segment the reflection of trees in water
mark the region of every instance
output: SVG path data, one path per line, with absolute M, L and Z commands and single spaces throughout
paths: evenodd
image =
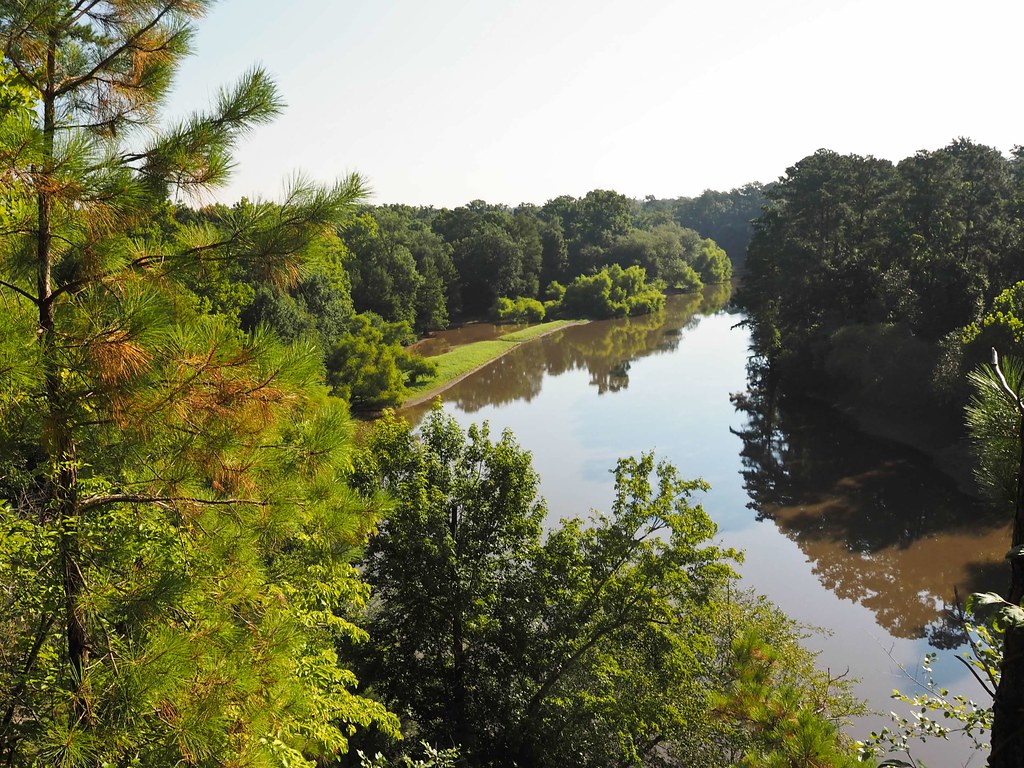
M 962 493 L 921 454 L 890 442 L 867 436 L 830 408 L 776 393 L 765 368 L 751 365 L 748 392 L 733 396 L 737 408 L 746 414 L 746 425 L 736 432 L 743 440 L 742 456 L 744 483 L 759 520 L 770 519 L 809 556 L 820 582 L 839 596 L 871 607 L 879 622 L 895 637 L 927 637 L 935 647 L 956 647 L 963 637 L 947 612 L 956 587 L 961 595 L 1001 587 L 1001 557 L 1007 538 L 1007 520 Z
M 706 286 L 702 293 L 670 296 L 662 312 L 641 317 L 601 321 L 570 327 L 539 340 L 521 345 L 445 392 L 442 397 L 468 412 L 475 412 L 489 405 L 502 405 L 518 400 L 530 401 L 539 394 L 545 374 L 555 376 L 573 370 L 588 370 L 591 383 L 600 394 L 619 391 L 628 387 L 630 367 L 637 358 L 677 350 L 685 331 L 696 326 L 704 315 L 716 312 L 723 308 L 731 295 L 731 285 Z M 414 424 L 432 407 L 429 402 L 403 410 L 403 415 Z M 453 332 L 438 333 L 440 343 Z M 479 334 L 482 325 L 471 328 L 473 334 Z
M 708 315 L 713 314 L 724 308 L 731 297 L 732 293 L 732 285 L 729 283 L 714 285 L 706 285 L 703 290 L 700 296 L 701 300 L 698 312 L 702 315 Z
M 729 297 L 729 286 L 710 286 L 704 294 L 689 294 L 670 297 L 663 311 L 651 315 L 593 322 L 567 328 L 542 339 L 522 345 L 449 390 L 444 397 L 468 412 L 475 412 L 486 406 L 506 404 L 518 400 L 530 401 L 539 393 L 545 374 L 555 376 L 573 370 L 587 370 L 590 376 L 590 383 L 601 394 L 619 391 L 628 387 L 630 366 L 638 358 L 677 350 L 685 329 L 697 325 L 703 307 L 719 309 Z

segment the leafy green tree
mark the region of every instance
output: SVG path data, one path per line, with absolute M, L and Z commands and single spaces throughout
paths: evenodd
M 300 303 L 288 293 L 276 291 L 270 285 L 262 285 L 255 292 L 251 303 L 241 312 L 240 323 L 242 328 L 251 332 L 262 326 L 272 329 L 275 334 L 283 340 L 293 342 L 312 335 L 312 318 L 305 313 Z
M 407 392 L 406 383 L 414 383 L 420 377 L 436 374 L 436 365 L 404 350 L 401 343 L 409 337 L 410 329 L 408 323 L 388 323 L 374 313 L 361 313 L 351 318 L 345 332 L 339 335 L 326 357 L 327 381 L 333 394 L 348 401 L 354 410 L 372 410 L 399 405 Z
M 693 268 L 704 283 L 713 284 L 720 284 L 730 281 L 732 274 L 732 266 L 725 251 L 720 248 L 712 239 L 704 239 L 692 263 Z
M 1024 281 L 1017 283 L 1001 292 L 993 301 L 990 310 L 976 322 L 964 328 L 962 336 L 963 342 L 971 349 L 973 358 L 984 360 L 990 358 L 989 350 L 995 348 L 1004 353 L 1019 357 L 1024 354 Z
M 588 273 L 607 263 L 605 252 L 614 242 L 617 237 L 627 234 L 633 227 L 633 204 L 628 198 L 616 192 L 607 190 L 594 190 L 579 199 L 568 196 L 561 196 L 547 202 L 540 210 L 540 217 L 548 222 L 559 225 L 566 247 L 565 270 L 557 273 L 554 268 L 561 258 L 557 250 L 557 241 L 551 244 L 555 250 L 549 251 L 547 272 L 550 279 L 569 278 Z
M 541 269 L 539 280 L 540 287 L 545 290 L 551 283 L 565 278 L 568 271 L 568 251 L 561 221 L 556 219 L 552 220 L 541 219 L 539 224 L 542 244 Z
M 625 269 L 614 264 L 593 275 L 577 277 L 570 285 L 566 285 L 559 312 L 569 317 L 579 318 L 583 317 L 598 318 L 623 317 L 653 313 L 664 307 L 664 295 L 658 290 L 647 285 L 644 269 L 636 265 Z
M 997 150 L 960 139 L 935 152 L 920 152 L 897 166 L 909 186 L 902 215 L 913 225 L 907 249 L 915 263 L 913 289 L 920 305 L 919 330 L 932 338 L 977 320 L 994 287 L 1007 284 L 1019 278 L 1018 271 L 1007 273 L 1000 263 L 1009 243 L 1008 210 L 1011 198 L 1009 164 Z
M 7 765 L 313 764 L 345 749 L 352 727 L 374 723 L 388 731 L 396 726 L 383 707 L 352 693 L 356 679 L 336 662 L 335 642 L 365 636 L 346 616 L 366 595 L 349 559 L 372 523 L 372 508 L 349 492 L 344 482 L 350 444 L 344 407 L 325 398 L 319 353 L 310 346 L 285 347 L 266 332 L 244 336 L 226 318 L 199 314 L 185 282 L 215 260 L 241 262 L 286 286 L 295 279 L 309 246 L 346 216 L 364 192 L 357 176 L 326 190 L 297 182 L 282 205 L 256 203 L 231 211 L 220 227 L 201 221 L 166 232 L 154 227 L 170 191 L 191 195 L 224 181 L 237 137 L 278 113 L 280 101 L 271 82 L 258 68 L 218 95 L 213 109 L 158 130 L 160 101 L 208 3 L 197 0 L 74 3 L 69 0 L 0 3 L 0 45 L 5 63 L 38 106 L 25 121 L 3 121 L 0 176 L 21 180 L 7 189 L 5 234 L 0 240 L 0 293 L 6 310 L 0 352 L 0 760 Z
M 408 248 L 387 232 L 382 232 L 372 214 L 363 213 L 343 228 L 341 236 L 353 257 L 346 266 L 351 279 L 352 301 L 357 312 L 374 312 L 389 322 L 407 322 L 412 326 L 416 320 L 416 301 L 423 279 L 417 270 L 415 260 Z
M 696 198 L 678 198 L 674 200 L 658 200 L 652 197 L 646 198 L 640 210 L 638 226 L 648 228 L 673 220 L 683 227 L 697 231 L 704 238 L 710 238 L 726 251 L 731 262 L 738 268 L 745 263 L 747 247 L 753 234 L 753 223 L 761 214 L 761 207 L 766 201 L 765 194 L 768 188 L 757 183 L 751 183 L 727 192 L 707 190 Z
M 577 203 L 579 211 L 577 237 L 583 243 L 597 245 L 604 247 L 610 245 L 614 238 L 628 232 L 633 226 L 633 202 L 623 195 L 614 191 L 597 189 L 589 192 Z
M 391 321 L 408 319 L 419 332 L 447 327 L 450 315 L 461 312 L 458 277 L 452 257 L 452 247 L 430 228 L 423 209 L 415 209 L 404 206 L 389 206 L 367 209 L 361 227 L 349 228 L 346 239 L 356 252 L 356 263 L 349 265 L 363 285 L 369 284 L 377 292 L 387 294 L 397 290 L 410 291 L 416 283 L 411 301 L 414 317 L 404 317 L 410 300 L 408 296 L 391 296 L 388 300 L 392 308 L 361 303 L 359 308 L 375 311 Z M 380 285 L 372 284 L 382 276 L 372 274 L 375 269 L 383 269 L 389 273 Z M 418 279 L 411 277 L 406 254 L 411 255 Z M 383 260 L 378 252 L 382 249 L 386 251 Z
M 499 322 L 535 323 L 543 321 L 546 311 L 544 305 L 536 299 L 519 298 L 514 301 L 504 297 L 500 297 L 497 302 L 494 313 Z
M 494 224 L 486 224 L 470 235 L 453 243 L 454 260 L 459 273 L 463 311 L 470 315 L 483 315 L 493 306 L 499 296 L 523 296 L 526 286 L 523 277 L 523 252 L 521 247 L 506 230 Z
M 543 254 L 544 247 L 542 229 L 535 216 L 525 211 L 516 211 L 513 216 L 510 228 L 510 232 L 522 251 L 520 296 L 524 298 L 534 298 L 538 296 L 541 287 L 540 278 L 542 270 Z
M 321 272 L 314 272 L 285 292 L 265 283 L 258 285 L 252 292 L 252 301 L 240 312 L 239 321 L 242 329 L 250 332 L 261 326 L 269 327 L 284 341 L 315 340 L 322 350 L 330 350 L 336 341 L 347 329 L 354 313 L 351 299 L 346 289 Z
M 428 223 L 416 217 L 414 210 L 395 206 L 387 209 L 376 209 L 374 213 L 382 232 L 395 239 L 411 252 L 422 280 L 415 299 L 416 313 L 415 329 L 419 332 L 447 327 L 450 316 L 461 313 L 461 298 L 459 290 L 458 276 L 452 256 L 452 247 L 431 229 Z
M 715 525 L 691 496 L 707 487 L 700 481 L 682 481 L 673 467 L 647 456 L 619 461 L 611 510 L 587 521 L 569 518 L 544 535 L 541 526 L 546 514 L 529 457 L 507 432 L 492 442 L 486 425 L 463 432 L 452 418 L 435 409 L 416 433 L 390 413 L 376 424 L 356 468 L 357 484 L 369 493 L 384 487 L 396 501 L 368 548 L 363 568 L 377 595 L 368 615 L 373 642 L 366 647 L 365 680 L 402 714 L 407 729 L 436 744 L 459 744 L 468 765 L 714 766 L 758 748 L 763 754 L 793 756 L 799 735 L 815 739 L 795 765 L 848 765 L 850 753 L 830 717 L 849 713 L 848 698 L 820 675 L 797 642 L 798 630 L 775 609 L 730 595 L 732 552 L 714 546 Z M 744 679 L 756 677 L 763 692 L 786 697 L 784 706 L 770 705 L 756 721 L 756 704 L 743 698 Z M 734 639 L 745 633 L 765 644 L 743 658 Z M 786 722 L 770 724 L 770 715 L 780 713 Z
M 545 509 L 536 498 L 537 478 L 529 459 L 508 433 L 493 444 L 486 428 L 473 428 L 465 435 L 453 421 L 436 410 L 413 436 L 408 425 L 388 412 L 377 422 L 356 471 L 357 485 L 370 492 L 383 487 L 397 502 L 368 546 L 363 566 L 377 600 L 368 622 L 373 638 L 366 678 L 398 712 L 414 721 L 419 734 L 435 744 L 458 745 L 476 756 L 483 747 L 499 713 L 492 709 L 502 681 L 493 665 L 502 622 L 517 619 L 501 610 L 539 539 Z
M 449 256 L 446 264 L 452 267 L 446 278 L 445 264 L 432 255 L 424 255 L 418 266 L 422 280 L 417 290 L 415 301 L 416 320 L 415 324 L 416 330 L 435 330 L 447 328 L 449 322 L 448 297 L 448 285 L 455 285 L 454 268 Z

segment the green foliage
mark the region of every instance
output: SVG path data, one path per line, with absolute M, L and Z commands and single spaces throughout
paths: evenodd
M 559 310 L 565 316 L 577 318 L 600 318 L 622 317 L 653 313 L 664 307 L 664 295 L 656 289 L 648 286 L 644 269 L 636 265 L 625 269 L 614 263 L 594 275 L 577 277 L 566 289 Z
M 665 279 L 668 286 L 677 290 L 688 293 L 700 291 L 703 288 L 704 284 L 699 274 L 690 264 L 684 263 L 680 263 L 671 272 L 666 275 Z
M 545 315 L 545 307 L 541 302 L 535 299 L 519 298 L 514 300 L 500 296 L 497 302 L 494 313 L 499 322 L 523 323 L 534 323 L 543 322 Z
M 721 248 L 711 239 L 703 239 L 699 251 L 691 264 L 704 283 L 713 284 L 727 283 L 732 277 L 732 265 L 725 251 Z
M 406 322 L 412 327 L 417 317 L 417 296 L 423 286 L 423 278 L 419 273 L 411 251 L 394 237 L 381 231 L 374 217 L 365 212 L 347 224 L 340 234 L 352 256 L 346 265 L 351 281 L 352 301 L 357 312 L 372 312 L 391 322 Z
M 991 706 L 984 706 L 962 695 L 955 695 L 936 683 L 932 666 L 937 654 L 928 653 L 920 666 L 927 678 L 921 684 L 925 691 L 912 697 L 894 689 L 892 699 L 905 705 L 910 716 L 902 717 L 892 713 L 894 727 L 884 727 L 857 744 L 863 760 L 898 754 L 906 757 L 907 761 L 891 758 L 879 765 L 905 765 L 911 768 L 924 768 L 924 764 L 914 758 L 913 751 L 915 743 L 936 739 L 947 739 L 954 734 L 961 734 L 972 741 L 975 749 L 984 750 L 989 746 L 986 741 L 991 732 L 993 713 Z M 978 624 L 965 624 L 972 651 L 960 657 L 991 694 L 998 685 L 1002 655 L 1001 631 L 984 625 L 976 595 L 968 601 L 967 611 L 980 620 Z
M 297 179 L 283 203 L 246 203 L 210 216 L 173 216 L 166 193 L 190 195 L 225 180 L 238 137 L 277 114 L 281 103 L 268 77 L 257 68 L 217 95 L 212 111 L 171 124 L 158 110 L 208 2 L 74 3 L 64 0 L 4 4 L 0 25 L 2 53 L 37 106 L 15 127 L 4 117 L 1 138 L 5 234 L 0 240 L 0 293 L 5 311 L 0 347 L 0 761 L 9 766 L 317 765 L 344 751 L 354 730 L 371 725 L 394 734 L 398 723 L 381 705 L 354 693 L 356 678 L 337 661 L 336 644 L 366 639 L 351 617 L 368 596 L 351 560 L 373 525 L 375 505 L 351 492 L 345 480 L 351 465 L 351 428 L 344 404 L 325 397 L 320 353 L 313 344 L 285 345 L 263 329 L 244 335 L 233 321 L 238 303 L 218 286 L 203 292 L 205 275 L 226 283 L 236 278 L 228 264 L 283 289 L 295 284 L 310 248 L 346 217 L 365 192 L 355 175 L 327 189 Z
M 547 301 L 560 302 L 564 297 L 566 289 L 564 286 L 557 281 L 551 281 L 545 290 L 544 296 Z
M 726 589 L 736 553 L 714 546 L 715 525 L 691 497 L 707 485 L 680 479 L 675 469 L 648 456 L 619 461 L 610 513 L 564 521 L 545 536 L 540 527 L 545 515 L 529 457 L 508 433 L 492 442 L 486 426 L 463 430 L 436 408 L 414 435 L 406 424 L 387 413 L 375 426 L 354 476 L 367 493 L 384 487 L 396 502 L 370 543 L 363 566 L 376 596 L 369 615 L 370 643 L 362 675 L 402 716 L 407 729 L 434 743 L 459 744 L 469 765 L 716 765 L 756 744 L 766 754 L 794 754 L 790 742 L 801 736 L 815 739 L 810 749 L 822 765 L 847 765 L 836 758 L 845 746 L 829 718 L 841 699 L 816 673 L 797 643 L 795 629 L 775 611 L 729 600 Z M 774 646 L 778 660 L 759 672 L 762 690 L 787 688 L 786 702 L 801 718 L 784 736 L 755 724 L 740 694 L 739 671 L 753 669 L 734 649 L 733 634 L 750 631 Z
M 715 712 L 725 716 L 728 722 L 740 724 L 733 734 L 730 751 L 742 755 L 735 765 L 753 768 L 799 765 L 851 768 L 859 763 L 837 724 L 829 716 L 834 708 L 829 701 L 833 681 L 821 679 L 813 670 L 795 670 L 790 664 L 801 657 L 790 649 L 772 644 L 754 630 L 736 634 L 729 658 L 728 683 Z
M 608 250 L 605 258 L 624 267 L 640 265 L 651 279 L 663 279 L 672 288 L 676 288 L 676 277 L 693 261 L 694 253 L 693 244 L 700 240 L 696 233 L 686 231 L 674 223 L 660 225 L 652 230 L 633 229 L 619 236 Z
M 1020 194 L 1020 156 L 1005 158 L 998 151 L 962 139 L 934 152 L 921 152 L 895 165 L 879 159 L 822 150 L 796 163 L 767 194 L 768 200 L 751 241 L 745 278 L 736 298 L 750 311 L 756 337 L 772 343 L 776 372 L 798 384 L 819 374 L 836 332 L 850 325 L 903 324 L 918 338 L 942 348 L 948 336 L 968 327 L 968 336 L 989 329 L 995 334 L 1012 313 L 1013 297 L 1007 295 L 985 321 L 983 315 L 1002 288 L 1018 281 L 1022 229 L 1016 201 Z
M 1012 400 L 1003 392 L 997 374 L 991 366 L 984 365 L 967 374 L 972 394 L 965 412 L 965 420 L 975 461 L 974 473 L 980 489 L 995 503 L 1009 512 L 1013 510 L 1017 492 L 1017 476 L 1021 456 L 1020 433 L 1020 412 Z M 1024 363 L 1018 358 L 1006 357 L 1001 359 L 1000 365 L 1009 387 L 1019 393 L 1024 383 Z
M 683 227 L 697 231 L 702 237 L 713 239 L 727 254 L 733 264 L 740 267 L 745 262 L 747 249 L 753 234 L 753 223 L 761 214 L 763 205 L 766 201 L 765 193 L 769 188 L 753 182 L 728 192 L 707 190 L 695 198 L 678 198 L 674 200 L 659 200 L 649 197 L 643 202 L 640 215 L 641 223 L 646 227 L 673 220 Z
M 850 694 L 852 680 L 834 677 L 815 668 L 815 656 L 804 649 L 800 643 L 812 631 L 795 623 L 767 600 L 750 592 L 736 593 L 730 586 L 719 596 L 709 629 L 715 640 L 715 651 L 709 662 L 709 703 L 692 722 L 687 751 L 676 755 L 677 763 L 700 768 L 712 768 L 722 765 L 801 765 L 848 766 L 855 747 L 842 733 L 854 717 L 865 714 L 865 705 Z
M 975 355 L 983 359 L 988 357 L 989 350 L 994 347 L 1002 354 L 1008 354 L 1020 357 L 1024 352 L 1024 280 L 1006 289 L 994 298 L 991 308 L 980 320 L 965 327 L 962 333 L 963 343 L 976 350 Z
M 415 384 L 420 378 L 434 375 L 437 369 L 434 364 L 404 350 L 401 342 L 408 340 L 410 329 L 407 323 L 388 323 L 374 313 L 362 313 L 351 318 L 345 331 L 337 337 L 326 358 L 327 380 L 333 394 L 346 400 L 356 410 L 374 410 L 400 404 L 407 393 L 406 384 Z
M 502 622 L 516 619 L 503 609 L 515 584 L 507 580 L 522 572 L 539 537 L 545 510 L 536 499 L 537 477 L 530 465 L 529 455 L 517 446 L 509 432 L 493 444 L 486 428 L 473 428 L 465 435 L 452 420 L 435 410 L 414 438 L 407 424 L 387 413 L 376 423 L 355 475 L 358 485 L 370 493 L 381 487 L 394 496 L 396 504 L 367 548 L 363 567 L 380 605 L 369 616 L 370 635 L 375 638 L 367 672 L 369 682 L 402 714 L 413 717 L 419 731 L 429 742 L 459 744 L 475 754 L 484 735 L 476 724 L 499 715 L 491 709 L 500 684 L 491 645 L 497 638 Z
M 459 750 L 453 749 L 439 750 L 425 742 L 420 742 L 424 753 L 422 758 L 414 759 L 405 754 L 397 764 L 405 768 L 454 768 L 458 764 Z M 360 751 L 358 754 L 360 758 L 360 768 L 389 768 L 396 765 L 396 761 L 389 760 L 380 753 L 376 753 L 371 759 Z

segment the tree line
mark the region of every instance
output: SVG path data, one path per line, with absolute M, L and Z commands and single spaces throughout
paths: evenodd
M 873 400 L 897 409 L 910 405 L 915 416 L 921 404 L 957 423 L 966 396 L 965 373 L 988 356 L 988 347 L 1001 326 L 994 315 L 1004 314 L 997 298 L 1024 275 L 1024 232 L 1021 202 L 1024 189 L 1024 167 L 1019 147 L 1007 156 L 992 148 L 960 138 L 942 149 L 920 152 L 899 162 L 821 150 L 797 162 L 768 192 L 763 215 L 757 220 L 746 263 L 746 278 L 737 298 L 748 310 L 758 352 L 771 362 L 773 372 L 797 386 L 868 391 Z
M 432 372 L 430 364 L 402 349 L 425 332 L 444 328 L 456 320 L 490 318 L 500 321 L 536 322 L 548 317 L 614 317 L 657 311 L 663 290 L 697 291 L 706 283 L 726 283 L 733 273 L 728 255 L 712 241 L 672 221 L 655 221 L 643 215 L 637 203 L 616 192 L 596 190 L 579 199 L 563 196 L 540 206 L 506 207 L 477 201 L 451 210 L 402 206 L 362 206 L 313 245 L 301 274 L 273 275 L 257 262 L 223 261 L 205 267 L 184 278 L 197 310 L 224 316 L 248 332 L 265 325 L 286 341 L 312 339 L 323 348 L 332 390 L 356 407 L 372 409 L 401 403 L 405 384 Z M 201 228 L 231 229 L 247 217 L 277 215 L 274 205 L 243 200 L 233 206 L 215 205 L 196 210 L 164 203 L 157 218 L 147 224 L 149 238 L 176 238 Z

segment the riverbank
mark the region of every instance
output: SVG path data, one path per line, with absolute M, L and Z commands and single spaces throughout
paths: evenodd
M 539 324 L 496 339 L 470 343 L 431 358 L 439 366 L 437 375 L 408 388 L 410 392 L 399 408 L 411 407 L 430 400 L 460 381 L 508 353 L 521 344 L 546 336 L 568 327 L 589 322 L 584 320 L 558 320 Z

